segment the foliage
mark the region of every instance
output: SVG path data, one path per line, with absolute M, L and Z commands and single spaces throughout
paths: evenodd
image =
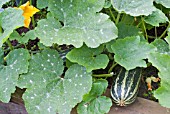
M 104 96 L 100 96 L 106 91 L 108 85 L 107 82 L 107 80 L 102 79 L 98 79 L 93 82 L 92 88 L 90 92 L 88 94 L 84 95 L 83 101 L 78 105 L 77 110 L 79 114 L 103 114 L 108 112 L 112 104 L 111 100 L 108 98 Z
M 100 54 L 103 52 L 104 47 L 102 46 L 101 46 L 97 48 L 88 48 L 88 47 L 84 45 L 85 46 L 80 47 L 82 48 L 77 48 L 72 50 L 68 53 L 66 57 L 72 62 L 75 62 L 86 67 L 87 71 L 90 72 L 93 70 L 103 68 L 103 69 L 106 68 L 107 64 L 108 64 L 109 60 L 108 56 L 104 54 Z
M 161 79 L 161 84 L 159 88 L 154 91 L 154 96 L 158 99 L 160 104 L 165 107 L 170 107 L 169 101 L 170 88 L 170 81 L 169 76 L 170 72 L 170 25 L 169 21 L 170 17 L 170 5 L 169 0 L 94 0 L 50 0 L 46 1 L 42 0 L 35 0 L 37 6 L 32 6 L 32 3 L 20 4 L 24 2 L 19 0 L 11 6 L 2 4 L 15 1 L 9 0 L 0 0 L 0 28 L 0 82 L 2 86 L 0 88 L 0 101 L 7 103 L 11 99 L 11 94 L 15 92 L 16 87 L 23 88 L 27 88 L 23 95 L 23 99 L 27 110 L 29 114 L 69 114 L 76 105 L 78 114 L 103 114 L 108 112 L 112 104 L 111 99 L 103 95 L 108 86 L 107 78 L 112 76 L 115 66 L 119 65 L 129 70 L 139 67 L 146 68 L 149 64 L 155 67 L 159 70 L 158 74 Z M 30 23 L 25 27 L 24 19 L 28 19 Z M 28 7 L 27 11 L 19 9 L 22 7 Z M 158 32 L 160 28 L 164 28 L 162 32 Z M 31 12 L 35 10 L 40 12 Z M 150 31 L 154 31 L 151 35 Z

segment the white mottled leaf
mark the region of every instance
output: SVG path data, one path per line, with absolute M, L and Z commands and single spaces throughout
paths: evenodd
M 153 6 L 153 0 L 111 0 L 113 7 L 114 8 L 120 13 L 125 12 L 127 14 L 132 15 L 130 16 L 135 16 L 146 15 L 146 16 L 152 13 L 153 10 L 154 12 L 156 8 Z
M 19 9 L 13 8 L 8 8 L 4 10 L 0 15 L 0 24 L 3 30 L 4 31 L 0 37 L 0 48 L 2 45 L 8 38 L 13 31 L 15 29 L 20 27 L 24 25 L 24 17 L 22 15 L 23 11 Z
M 98 47 L 101 44 L 109 41 L 116 38 L 118 33 L 116 27 L 112 21 L 108 19 L 109 17 L 108 15 L 101 13 L 95 13 L 98 12 L 103 8 L 105 0 L 99 0 L 101 1 L 95 0 L 91 1 L 87 0 L 88 1 L 81 0 L 61 1 L 63 0 L 56 1 L 50 0 L 49 3 L 49 11 L 51 11 L 51 14 L 58 19 L 60 19 L 58 20 L 64 24 L 61 28 L 59 24 L 54 24 L 59 22 L 55 19 L 51 19 L 47 18 L 46 20 L 43 20 L 38 23 L 38 27 L 36 29 L 37 36 L 40 38 L 40 42 L 47 46 L 51 46 L 54 42 L 60 45 L 65 44 L 69 45 L 73 45 L 77 48 L 81 47 L 84 43 L 89 47 L 94 48 Z M 69 9 L 71 8 L 72 10 Z
M 72 66 L 65 72 L 65 77 L 61 76 L 63 72 L 64 68 L 62 59 L 60 58 L 58 53 L 54 50 L 46 49 L 40 53 L 33 55 L 32 59 L 30 61 L 30 68 L 27 74 L 21 75 L 20 79 L 18 83 L 18 86 L 22 88 L 27 88 L 26 92 L 24 93 L 23 97 L 27 111 L 31 114 L 57 114 L 55 113 L 64 114 L 70 114 L 71 109 L 78 103 L 83 99 L 83 95 L 90 91 L 92 84 L 92 80 L 91 73 L 87 73 L 85 68 L 77 64 Z
M 155 0 L 156 3 L 161 4 L 167 8 L 170 8 L 170 0 Z
M 14 92 L 16 88 L 14 87 L 18 84 L 17 83 L 19 75 L 23 73 L 27 73 L 28 69 L 28 64 L 29 66 L 28 60 L 30 57 L 29 52 L 27 50 L 23 49 L 17 49 L 12 51 L 11 51 L 6 58 L 7 65 L 4 65 L 4 62 L 3 51 L 0 51 L 1 55 L 0 67 L 0 84 L 1 82 L 0 91 L 0 101 L 5 102 L 5 103 L 9 102 L 9 101 L 11 97 L 11 93 L 13 93 Z

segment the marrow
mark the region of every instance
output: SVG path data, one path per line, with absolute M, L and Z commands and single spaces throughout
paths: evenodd
M 111 95 L 113 99 L 113 103 L 114 101 L 117 105 L 121 106 L 125 106 L 134 102 L 137 96 L 139 85 L 141 77 L 141 74 L 142 68 L 136 68 L 132 70 L 127 70 L 122 67 L 118 74 L 116 78 L 113 82 L 111 90 Z

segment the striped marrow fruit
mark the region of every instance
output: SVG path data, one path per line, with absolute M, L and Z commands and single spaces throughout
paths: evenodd
M 111 95 L 113 99 L 113 103 L 114 101 L 117 105 L 121 106 L 125 106 L 134 102 L 137 96 L 139 85 L 141 77 L 141 73 L 142 69 L 140 68 L 136 68 L 132 70 L 127 71 L 127 70 L 122 67 L 119 72 L 116 78 L 115 80 L 114 78 L 113 84 L 111 90 Z

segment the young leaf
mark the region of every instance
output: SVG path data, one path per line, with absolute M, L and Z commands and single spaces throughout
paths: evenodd
M 56 0 L 57 1 L 50 0 L 49 3 L 49 12 L 50 10 L 53 16 L 54 16 L 62 22 L 64 26 L 60 28 L 59 26 L 53 26 L 52 22 L 53 23 L 57 23 L 58 21 L 57 20 L 51 21 L 49 19 L 38 22 L 37 35 L 42 43 L 47 46 L 51 46 L 53 44 L 51 43 L 56 43 L 60 45 L 65 44 L 71 45 L 69 44 L 71 44 L 78 48 L 82 46 L 84 42 L 88 47 L 95 48 L 99 46 L 101 44 L 109 41 L 116 38 L 118 33 L 117 34 L 117 29 L 113 22 L 107 18 L 109 18 L 109 16 L 108 15 L 101 13 L 95 13 L 98 12 L 103 8 L 105 0 L 99 0 L 101 1 L 96 0 L 90 1 L 91 0 L 86 1 L 82 0 L 72 0 L 68 1 Z M 46 34 L 51 34 L 52 37 L 47 37 L 50 36 Z M 69 10 L 72 9 L 74 10 Z
M 154 12 L 156 8 L 153 6 L 153 1 L 151 0 L 111 0 L 113 7 L 114 8 L 120 13 L 125 12 L 127 14 L 132 15 L 130 16 L 135 16 L 146 15 L 146 16 L 152 13 L 153 10 Z
M 40 53 L 33 55 L 32 59 L 30 61 L 30 68 L 27 74 L 21 75 L 21 77 L 19 81 L 18 86 L 24 88 L 26 87 L 27 89 L 23 96 L 23 97 L 27 111 L 31 114 L 56 114 L 56 112 L 60 114 L 70 114 L 71 109 L 78 103 L 81 102 L 83 95 L 87 93 L 91 88 L 92 84 L 92 80 L 91 73 L 87 73 L 85 68 L 76 64 L 76 65 L 71 66 L 65 73 L 65 74 L 64 78 L 60 77 L 62 74 L 64 69 L 63 62 L 56 50 L 45 49 Z
M 164 40 L 160 39 L 155 39 L 157 40 L 153 40 L 155 41 L 150 44 L 152 44 L 157 48 L 157 52 L 162 53 L 166 53 L 170 52 L 169 46 Z
M 20 43 L 23 44 L 28 42 L 30 38 L 32 40 L 36 39 L 35 33 L 34 30 L 32 30 L 28 31 L 24 36 L 18 35 L 20 34 L 16 31 L 12 31 L 14 32 L 10 35 L 9 39 L 10 37 L 10 40 L 16 40 Z
M 3 53 L 2 49 L 0 52 L 1 54 L 0 63 L 0 82 L 2 86 L 0 88 L 0 99 L 1 101 L 6 103 L 9 102 L 9 101 L 11 97 L 11 92 L 12 94 L 15 90 L 15 86 L 17 85 L 18 78 L 20 74 L 27 73 L 28 69 L 28 60 L 30 57 L 29 52 L 27 50 L 23 49 L 18 49 L 11 51 L 6 58 L 5 57 L 6 62 L 7 65 L 2 64 L 5 62 L 4 60 Z
M 24 17 L 22 15 L 23 11 L 22 13 L 22 10 L 13 8 L 8 8 L 4 10 L 0 15 L 0 24 L 2 27 L 4 31 L 2 35 L 0 37 L 0 48 L 2 45 L 8 38 L 13 31 L 15 29 L 20 27 L 24 25 Z
M 87 71 L 89 72 L 95 69 L 106 68 L 107 65 L 109 61 L 109 57 L 108 59 L 107 55 L 103 54 L 101 54 L 103 50 L 103 46 L 101 46 L 97 48 L 93 49 L 95 48 L 89 48 L 85 45 L 84 45 L 80 48 L 76 48 L 70 51 L 66 56 L 66 58 L 70 60 L 71 62 L 75 62 L 86 67 Z
M 157 26 L 158 28 L 159 24 L 160 23 L 164 23 L 168 21 L 169 21 L 165 14 L 160 10 L 158 9 L 155 10 L 157 11 L 153 11 L 152 14 L 151 14 L 144 19 L 145 22 L 153 26 Z
M 170 8 L 170 1 L 168 0 L 155 0 L 156 3 L 161 4 L 167 8 Z
M 119 39 L 113 44 L 111 48 L 112 48 L 112 49 L 115 54 L 114 58 L 116 62 L 124 67 L 128 70 L 133 69 L 137 67 L 146 67 L 146 64 L 144 60 L 142 59 L 146 59 L 150 53 L 151 52 L 155 51 L 155 47 L 153 45 L 149 44 L 145 41 L 141 41 L 139 36 L 134 36 L 132 37 L 127 37 L 123 39 Z
M 107 81 L 102 79 L 98 79 L 100 80 L 96 80 L 93 84 L 92 88 L 90 92 L 84 96 L 83 101 L 84 102 L 82 102 L 78 105 L 77 110 L 78 114 L 103 114 L 108 113 L 109 110 L 112 105 L 112 103 L 111 99 L 104 96 L 101 96 L 106 89 L 108 85 Z
M 170 102 L 166 102 L 169 101 L 170 90 L 169 86 L 170 88 L 170 76 L 169 78 L 170 71 L 170 55 L 157 53 L 151 53 L 149 56 L 149 60 L 159 71 L 159 73 L 158 74 L 161 79 L 161 86 L 154 92 L 154 96 L 158 99 L 160 104 L 165 107 L 170 108 Z
M 99 96 L 100 96 L 106 91 L 108 84 L 107 80 L 103 79 L 99 79 L 94 81 L 90 92 L 87 94 L 83 96 L 83 101 L 87 101 L 85 102 L 89 101 L 88 102 L 94 99 Z

